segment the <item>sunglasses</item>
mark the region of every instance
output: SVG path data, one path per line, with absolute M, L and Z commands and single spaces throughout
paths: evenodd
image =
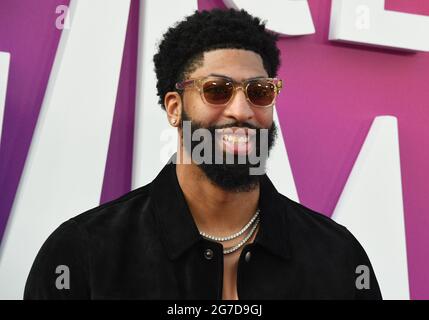
M 207 104 L 215 106 L 226 106 L 233 98 L 237 90 L 240 89 L 244 91 L 247 101 L 253 106 L 261 108 L 267 108 L 273 106 L 276 98 L 282 88 L 282 80 L 275 78 L 254 78 L 245 80 L 241 82 L 237 82 L 229 78 L 214 76 L 202 77 L 204 78 L 191 79 L 181 82 L 176 83 L 176 89 L 181 91 L 188 87 L 196 87 L 200 93 L 202 100 Z

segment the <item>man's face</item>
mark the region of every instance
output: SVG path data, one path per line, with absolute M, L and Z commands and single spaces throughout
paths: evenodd
M 199 92 L 196 88 L 184 90 L 183 98 L 182 121 L 192 121 L 191 133 L 200 128 L 208 129 L 212 136 L 213 161 L 209 164 L 205 163 L 198 165 L 212 182 L 226 190 L 233 191 L 249 191 L 258 185 L 259 176 L 250 174 L 249 169 L 258 165 L 250 163 L 246 153 L 261 152 L 260 143 L 268 143 L 268 150 L 273 146 L 276 135 L 276 127 L 273 121 L 273 107 L 258 108 L 251 105 L 247 100 L 243 90 L 237 90 L 232 100 L 225 106 L 214 106 L 206 104 L 202 99 Z M 256 52 L 237 49 L 221 49 L 204 53 L 203 63 L 188 78 L 199 78 L 213 75 L 226 77 L 238 82 L 248 79 L 260 77 L 268 77 L 261 58 Z M 230 139 L 237 137 L 244 132 L 248 138 L 255 133 L 254 138 L 237 148 L 237 143 L 227 141 L 221 132 L 227 132 Z M 227 153 L 235 159 L 233 164 L 225 163 L 217 164 L 214 160 L 217 148 L 221 150 L 224 161 Z M 238 163 L 237 159 L 242 150 L 245 150 L 246 163 Z M 268 140 L 260 139 L 260 129 L 268 129 Z M 199 142 L 192 141 L 191 150 L 186 150 L 189 154 L 192 151 Z M 183 127 L 180 133 L 183 146 Z M 266 154 L 264 159 L 260 161 L 265 165 Z M 261 158 L 265 156 L 260 153 Z

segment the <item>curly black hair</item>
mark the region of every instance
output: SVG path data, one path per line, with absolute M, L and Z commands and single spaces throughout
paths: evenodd
M 188 75 L 201 65 L 204 53 L 216 49 L 242 49 L 254 51 L 260 55 L 265 69 L 270 77 L 276 77 L 280 62 L 280 52 L 276 44 L 278 36 L 265 28 L 265 23 L 258 18 L 251 15 L 244 10 L 236 10 L 232 9 L 226 10 L 214 9 L 209 11 L 197 11 L 172 27 L 165 33 L 159 45 L 158 51 L 154 57 L 155 70 L 157 78 L 157 92 L 161 106 L 165 111 L 164 98 L 167 92 L 176 91 L 175 84 L 186 79 Z

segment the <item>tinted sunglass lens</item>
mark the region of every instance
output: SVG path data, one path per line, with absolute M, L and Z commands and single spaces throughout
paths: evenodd
M 208 103 L 218 105 L 226 104 L 230 99 L 233 93 L 233 84 L 231 81 L 220 79 L 216 80 L 209 80 L 203 84 L 203 93 L 205 98 Z
M 272 104 L 275 98 L 275 86 L 273 83 L 266 81 L 253 81 L 248 84 L 247 89 L 247 93 L 248 97 L 252 104 L 256 106 L 267 106 Z

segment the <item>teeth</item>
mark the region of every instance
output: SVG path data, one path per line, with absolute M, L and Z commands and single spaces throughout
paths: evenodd
M 230 142 L 237 143 L 247 143 L 248 141 L 248 137 L 242 136 L 227 135 L 223 135 L 223 140 Z

